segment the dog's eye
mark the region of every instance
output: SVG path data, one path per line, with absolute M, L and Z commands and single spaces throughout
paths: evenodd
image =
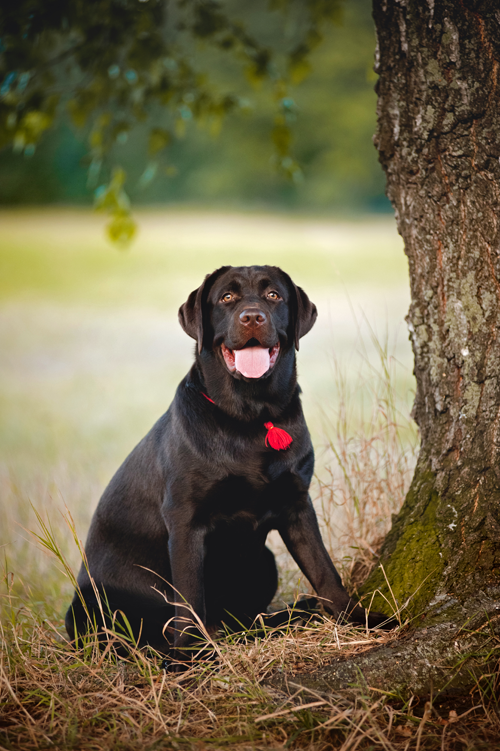
M 232 295 L 234 294 L 227 292 L 229 293 L 225 293 L 221 298 L 221 302 L 227 303 L 232 301 L 234 296 Z
M 273 300 L 277 300 L 281 299 L 279 294 L 275 291 L 270 291 L 267 295 L 268 298 Z

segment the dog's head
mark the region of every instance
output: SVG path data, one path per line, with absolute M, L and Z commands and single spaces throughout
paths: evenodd
M 267 266 L 233 267 L 225 266 L 208 275 L 201 286 L 192 292 L 179 311 L 179 322 L 188 335 L 197 340 L 199 353 L 206 349 L 222 359 L 229 373 L 237 378 L 254 379 L 264 378 L 271 374 L 282 353 L 293 348 L 299 349 L 299 341 L 313 326 L 317 316 L 317 309 L 301 288 L 295 285 L 287 274 L 277 267 Z

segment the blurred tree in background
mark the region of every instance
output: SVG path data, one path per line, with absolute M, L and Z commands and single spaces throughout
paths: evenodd
M 277 0 L 269 5 L 265 1 L 136 0 L 21 0 L 0 12 L 0 203 L 89 202 L 94 191 L 97 203 L 114 213 L 114 239 L 133 231 L 128 216 L 128 194 L 135 204 L 190 201 L 208 204 L 227 202 L 314 209 L 385 210 L 389 205 L 384 196 L 384 181 L 371 140 L 375 125 L 375 99 L 372 68 L 375 37 L 369 0 L 350 0 L 344 5 L 326 0 Z

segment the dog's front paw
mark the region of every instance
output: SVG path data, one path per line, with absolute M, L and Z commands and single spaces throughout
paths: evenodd
M 395 628 L 400 625 L 396 617 L 394 616 L 388 616 L 384 614 L 377 612 L 368 612 L 368 629 L 375 629 L 377 628 L 387 630 L 391 630 Z
M 368 611 L 358 604 L 343 611 L 337 619 L 341 623 L 345 624 L 349 623 L 369 629 L 378 629 L 391 630 L 400 624 L 394 616 L 390 616 L 374 611 Z

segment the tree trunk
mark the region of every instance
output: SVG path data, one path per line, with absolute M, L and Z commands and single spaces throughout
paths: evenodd
M 379 566 L 363 587 L 364 594 L 379 589 L 391 604 L 395 601 L 420 629 L 398 645 L 399 668 L 389 667 L 390 649 L 380 648 L 358 662 L 368 684 L 386 688 L 423 692 L 446 685 L 457 665 L 455 685 L 464 687 L 473 680 L 458 662 L 472 650 L 488 652 L 499 633 L 500 609 L 500 213 L 500 7 L 497 0 L 374 0 L 374 15 L 378 37 L 378 128 L 375 141 L 387 179 L 387 193 L 394 207 L 409 263 L 412 300 L 407 320 L 414 352 L 417 387 L 413 415 L 421 431 L 421 448 L 415 475 L 405 503 L 384 543 Z M 356 671 L 345 665 L 308 679 L 309 686 L 339 688 L 351 682 Z M 379 594 L 373 602 L 374 609 L 387 611 L 387 605 Z M 445 670 L 440 678 L 430 667 L 436 662 Z M 476 665 L 476 671 L 492 669 L 490 653 L 488 666 Z

